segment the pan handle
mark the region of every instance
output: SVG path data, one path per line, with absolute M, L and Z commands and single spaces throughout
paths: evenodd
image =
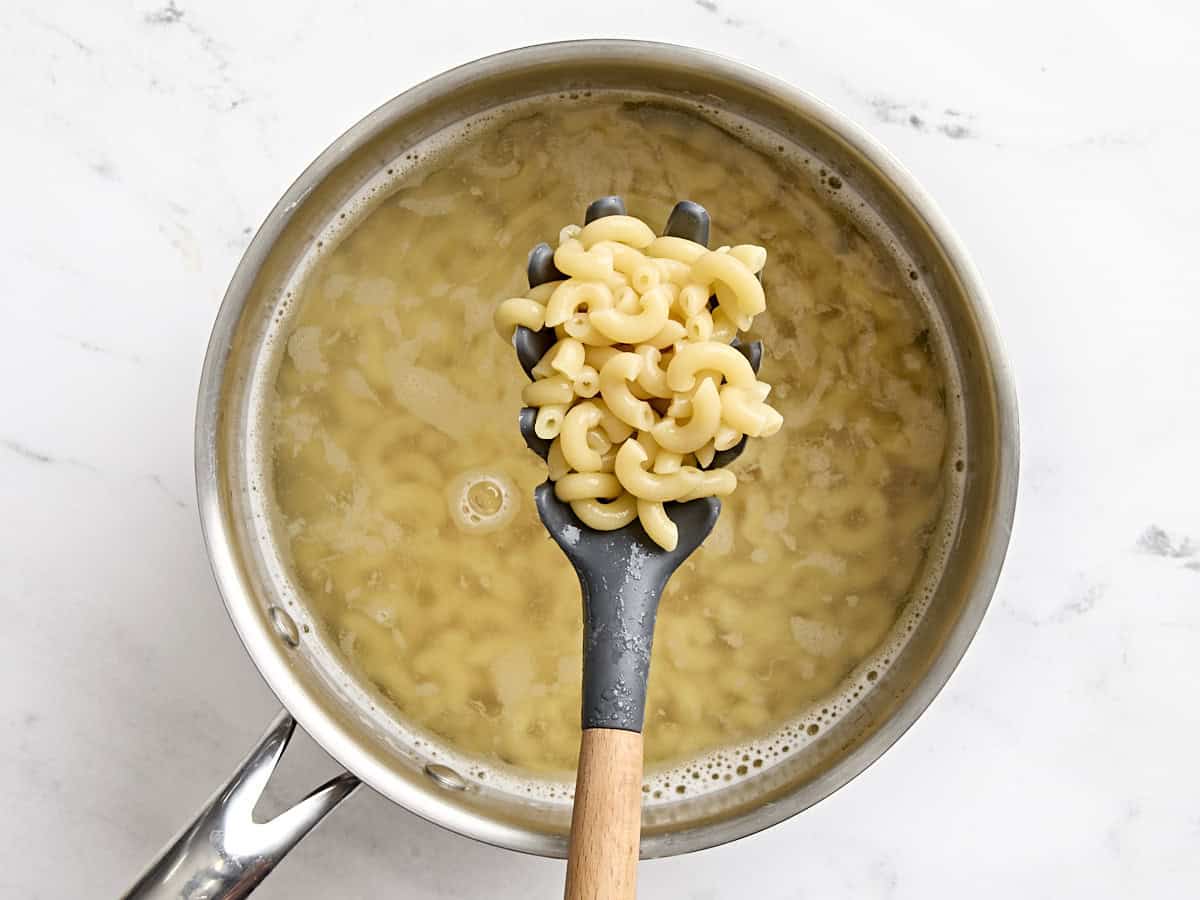
M 252 814 L 294 731 L 296 721 L 285 711 L 280 712 L 245 761 L 178 837 L 167 846 L 124 896 L 125 900 L 234 900 L 248 896 L 281 859 L 344 798 L 354 791 L 360 781 L 348 771 L 332 779 L 268 822 L 257 822 Z

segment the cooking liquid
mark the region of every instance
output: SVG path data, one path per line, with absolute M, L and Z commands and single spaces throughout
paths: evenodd
M 753 243 L 767 247 L 767 312 L 755 321 L 766 350 L 761 372 L 786 423 L 780 435 L 752 443 L 732 468 L 740 480 L 713 533 L 666 587 L 656 629 L 645 726 L 648 790 L 656 796 L 713 788 L 796 750 L 869 690 L 921 613 L 956 519 L 963 447 L 951 426 L 959 396 L 943 363 L 941 328 L 925 311 L 917 278 L 839 178 L 742 121 L 653 102 L 622 102 L 597 94 L 539 111 L 516 109 L 481 120 L 409 153 L 364 194 L 362 208 L 331 224 L 322 249 L 297 275 L 293 314 L 284 323 L 270 434 L 276 519 L 298 590 L 354 667 L 386 694 L 404 720 L 480 761 L 551 779 L 574 770 L 579 740 L 581 610 L 577 578 L 535 515 L 531 491 L 545 479 L 545 464 L 526 449 L 515 424 L 525 377 L 490 322 L 498 301 L 525 293 L 525 255 L 601 195 L 621 194 L 631 214 L 662 224 L 676 199 L 695 199 L 713 214 L 712 244 Z

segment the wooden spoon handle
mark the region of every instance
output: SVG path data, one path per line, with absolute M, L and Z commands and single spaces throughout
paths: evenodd
M 643 758 L 643 738 L 641 733 L 615 729 L 592 728 L 583 730 L 570 835 L 565 895 L 566 900 L 631 900 L 636 897 L 636 880 L 640 841 Z

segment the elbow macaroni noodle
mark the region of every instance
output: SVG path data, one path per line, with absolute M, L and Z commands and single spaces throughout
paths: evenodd
M 550 467 L 558 498 L 569 503 L 584 524 L 603 531 L 622 527 L 637 517 L 650 539 L 668 551 L 677 547 L 678 534 L 662 503 L 731 494 L 737 481 L 731 472 L 702 472 L 717 452 L 735 446 L 743 436 L 764 437 L 779 432 L 784 418 L 765 402 L 771 386 L 759 381 L 746 357 L 727 343 L 737 329 L 721 328 L 721 340 L 714 340 L 715 320 L 706 307 L 713 292 L 736 311 L 729 318 L 745 328 L 765 307 L 764 290 L 755 275 L 765 265 L 767 253 L 761 246 L 744 245 L 713 251 L 678 237 L 656 237 L 648 225 L 633 216 L 616 215 L 562 229 L 554 263 L 568 276 L 549 293 L 535 288 L 526 297 L 503 300 L 496 309 L 493 324 L 502 338 L 511 339 L 515 327 L 564 327 L 569 337 L 560 337 L 533 369 L 535 380 L 521 392 L 524 404 L 538 408 L 534 433 L 545 439 L 559 438 L 560 456 Z M 602 431 L 615 450 L 593 446 L 590 437 Z M 610 285 L 624 277 L 616 298 Z

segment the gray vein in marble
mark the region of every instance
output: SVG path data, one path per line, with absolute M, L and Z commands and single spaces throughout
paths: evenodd
M 1137 539 L 1137 545 L 1140 550 L 1148 554 L 1164 558 L 1177 559 L 1186 559 L 1197 556 L 1200 552 L 1200 545 L 1186 536 L 1174 538 L 1166 531 L 1157 525 L 1151 523 Z
M 973 133 L 966 126 L 952 122 L 939 124 L 938 130 L 946 136 L 952 139 L 962 139 L 972 137 Z
M 152 27 L 162 29 L 178 26 L 182 28 L 196 40 L 204 54 L 208 56 L 214 66 L 216 74 L 223 88 L 229 93 L 230 97 L 221 102 L 209 102 L 212 109 L 220 111 L 234 111 L 249 99 L 244 90 L 237 85 L 229 75 L 230 62 L 224 46 L 192 19 L 187 17 L 186 11 L 179 7 L 173 0 L 169 0 L 166 5 L 143 16 L 144 23 Z M 159 83 L 156 79 L 151 79 L 151 87 L 157 87 Z
M 100 159 L 89 164 L 89 169 L 98 176 L 104 179 L 119 182 L 120 180 L 112 163 L 105 159 Z
M 11 453 L 31 463 L 49 466 L 64 466 L 74 468 L 102 477 L 106 474 L 90 463 L 73 457 L 56 456 L 43 451 L 34 449 L 18 441 L 8 438 L 0 438 L 0 446 Z M 161 476 L 156 473 L 124 476 L 139 481 L 144 481 L 150 484 L 175 507 L 181 509 L 190 509 L 189 504 L 172 490 Z
M 65 29 L 56 24 L 33 18 L 32 21 L 41 28 L 54 34 L 64 39 L 70 43 L 81 53 L 87 56 L 91 56 L 95 54 L 95 50 L 90 46 Z
M 187 503 L 173 492 L 159 475 L 152 473 L 142 477 L 154 485 L 177 507 L 181 509 L 188 509 L 189 507 Z
M 863 93 L 844 80 L 843 85 L 849 94 L 868 107 L 877 121 L 885 124 L 903 126 L 922 134 L 944 137 L 953 140 L 973 140 L 998 148 L 1020 145 L 1035 145 L 1042 149 L 1067 150 L 1094 149 L 1104 151 L 1114 151 L 1134 149 L 1148 145 L 1158 136 L 1159 128 L 1135 128 L 1113 129 L 1086 134 L 1080 137 L 1049 142 L 1022 139 L 1001 141 L 990 138 L 979 128 L 975 114 L 950 106 L 939 108 L 929 102 L 900 100 L 885 93 Z
M 898 101 L 889 97 L 877 95 L 864 98 L 872 109 L 877 120 L 886 124 L 902 124 L 920 133 L 935 133 L 954 140 L 960 140 L 977 137 L 972 125 L 975 116 L 947 106 L 939 112 L 929 113 L 926 104 Z
M 184 12 L 175 4 L 174 0 L 170 0 L 167 5 L 161 8 L 145 14 L 144 21 L 149 24 L 160 25 L 166 25 L 173 24 L 180 21 L 184 17 Z
M 127 353 L 97 344 L 90 341 L 68 337 L 60 336 L 64 340 L 87 352 L 106 356 L 139 365 L 143 363 L 143 358 L 135 354 Z
M 1102 585 L 1092 584 L 1085 589 L 1082 594 L 1062 604 L 1038 624 L 1062 624 L 1091 612 L 1106 592 L 1106 587 Z
M 1200 543 L 1187 536 L 1173 537 L 1165 530 L 1156 524 L 1150 524 L 1137 539 L 1137 548 L 1143 553 L 1164 559 L 1180 561 L 1186 570 L 1200 572 Z
M 226 246 L 232 249 L 243 251 L 248 247 L 254 230 L 250 225 L 242 229 L 240 233 L 232 238 L 227 242 Z
M 723 14 L 722 9 L 712 0 L 693 0 L 694 5 L 715 16 L 720 16 L 723 24 L 736 28 L 740 28 L 745 24 L 745 20 Z
M 82 469 L 94 473 L 100 473 L 97 468 L 86 462 L 75 458 L 54 456 L 44 452 L 31 448 L 24 444 L 15 440 L 7 438 L 0 438 L 0 446 L 12 453 L 30 462 L 49 465 L 63 465 Z
M 201 268 L 202 252 L 201 243 L 189 227 L 179 221 L 177 216 L 159 225 L 158 232 L 169 242 L 193 271 L 197 271 Z
M 1007 598 L 999 605 L 1016 620 L 1033 627 L 1039 627 L 1047 625 L 1064 625 L 1085 617 L 1096 608 L 1107 592 L 1109 586 L 1099 583 L 1087 583 L 1082 591 L 1056 606 L 1046 615 L 1036 615 L 1017 608 Z
M 876 120 L 884 124 L 904 126 L 919 133 L 942 137 L 952 140 L 984 140 L 976 124 L 976 116 L 972 113 L 950 106 L 936 107 L 928 102 L 900 100 L 881 92 L 875 93 L 864 93 L 843 80 L 844 89 L 853 97 L 868 107 Z M 994 146 L 1001 146 L 998 142 L 986 141 Z

